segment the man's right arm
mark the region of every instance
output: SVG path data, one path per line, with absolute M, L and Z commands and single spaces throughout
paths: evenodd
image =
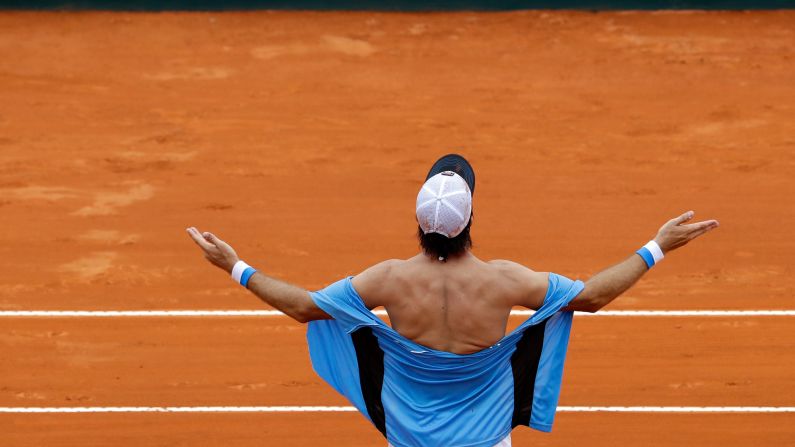
M 585 289 L 567 306 L 566 310 L 590 312 L 596 312 L 626 291 L 648 270 L 646 263 L 637 253 L 625 260 L 600 272 L 585 282 Z M 715 220 L 709 220 L 691 224 L 685 223 L 691 220 L 694 214 L 691 210 L 680 216 L 670 220 L 662 226 L 654 240 L 660 247 L 664 254 L 683 245 L 715 228 L 720 224 Z

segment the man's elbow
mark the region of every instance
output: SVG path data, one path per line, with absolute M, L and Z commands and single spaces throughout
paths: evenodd
M 604 307 L 604 300 L 598 295 L 590 292 L 586 285 L 586 289 L 581 292 L 569 306 L 572 310 L 590 313 L 595 313 L 603 307 Z
M 291 317 L 291 318 L 300 323 L 305 324 L 309 322 L 310 321 L 312 321 L 306 313 L 301 312 L 297 312 L 295 313 L 291 313 L 287 315 Z
M 591 313 L 595 313 L 599 311 L 599 310 L 604 306 L 598 303 L 589 303 L 582 309 L 578 309 L 584 312 Z
M 303 306 L 301 307 L 297 307 L 284 312 L 291 318 L 300 323 L 305 324 L 317 318 L 312 318 L 312 313 L 308 306 Z
M 303 324 L 317 320 L 329 319 L 332 317 L 315 305 L 304 305 L 285 311 L 284 313 L 296 321 Z
M 578 303 L 574 306 L 570 306 L 571 310 L 578 311 L 578 312 L 595 313 L 600 310 L 604 306 L 599 303 L 594 301 L 585 301 Z

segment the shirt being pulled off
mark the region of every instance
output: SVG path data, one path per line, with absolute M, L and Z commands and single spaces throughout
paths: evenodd
M 515 426 L 523 425 L 547 432 L 551 429 L 557 405 L 573 312 L 561 310 L 584 288 L 583 283 L 552 273 L 542 307 L 513 331 L 492 346 L 472 354 L 455 354 L 422 346 L 402 336 L 367 309 L 348 277 L 310 294 L 315 303 L 334 319 L 309 322 L 307 337 L 312 365 L 317 374 L 344 396 L 396 447 L 491 447 L 507 436 Z

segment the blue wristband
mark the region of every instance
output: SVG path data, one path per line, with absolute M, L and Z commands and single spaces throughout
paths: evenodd
M 247 285 L 252 275 L 258 271 L 252 267 L 247 267 L 243 272 L 240 279 L 240 283 L 242 286 L 247 288 Z
M 636 251 L 636 253 L 643 259 L 647 266 L 647 269 L 649 269 L 655 265 L 654 257 L 653 256 L 649 249 L 645 248 L 647 247 L 643 247 Z

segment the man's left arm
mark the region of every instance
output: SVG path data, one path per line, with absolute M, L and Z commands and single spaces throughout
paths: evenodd
M 307 290 L 268 276 L 260 272 L 256 272 L 248 279 L 247 288 L 261 300 L 284 313 L 297 321 L 304 323 L 314 320 L 331 319 L 329 315 L 317 306 Z M 235 265 L 240 259 L 233 248 L 213 234 L 208 232 L 201 233 L 194 227 L 190 227 L 186 230 L 194 241 L 202 250 L 205 257 L 209 262 L 230 274 Z

